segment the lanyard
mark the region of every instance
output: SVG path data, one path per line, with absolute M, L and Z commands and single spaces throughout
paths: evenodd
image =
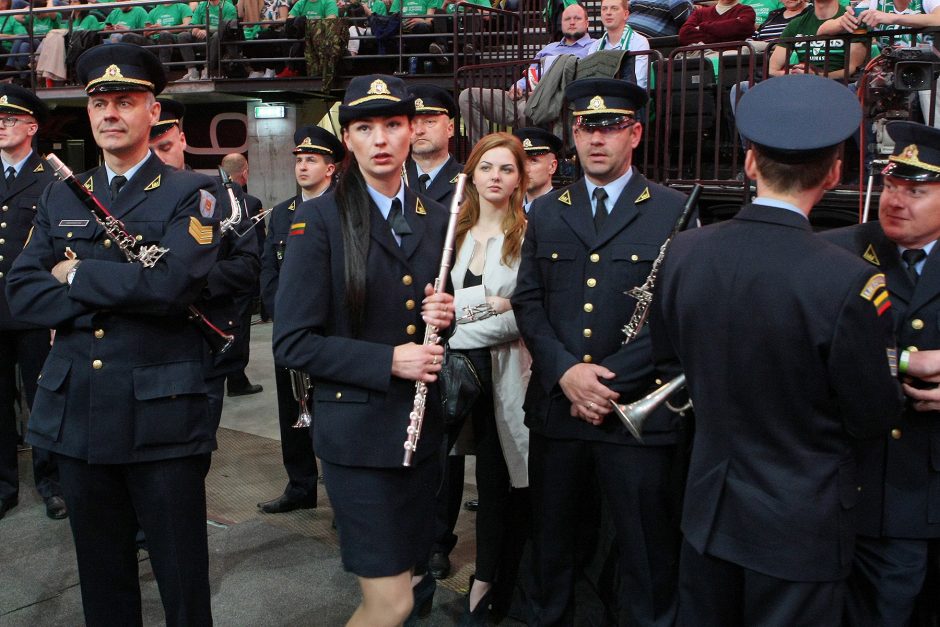
M 619 46 L 621 50 L 628 51 L 628 47 L 633 34 L 633 29 L 629 25 L 625 25 L 624 32 L 620 40 Z M 605 33 L 604 37 L 600 45 L 599 50 L 604 50 L 608 41 L 608 35 Z

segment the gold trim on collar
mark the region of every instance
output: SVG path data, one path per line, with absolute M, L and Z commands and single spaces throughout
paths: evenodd
M 288 206 L 288 210 L 290 211 L 294 211 L 296 207 L 296 199 L 291 202 L 292 203 Z
M 39 163 L 33 171 L 35 173 L 37 173 L 44 172 L 44 168 L 42 163 Z
M 572 202 L 570 192 L 570 190 L 566 190 L 559 198 L 559 201 L 564 204 L 571 206 Z
M 144 189 L 144 191 L 150 191 L 159 188 L 161 184 L 161 176 L 162 175 L 158 174 L 155 179 L 148 184 Z
M 862 256 L 865 260 L 877 266 L 880 266 L 880 261 L 877 256 L 876 252 L 872 244 L 869 243 Z
M 634 200 L 634 204 L 638 204 L 647 200 L 651 197 L 650 192 L 647 186 L 640 195 Z
M 84 186 L 88 191 L 92 192 L 94 191 L 93 187 L 93 176 L 91 176 L 85 181 Z
M 940 166 L 929 164 L 922 161 L 919 158 L 918 148 L 916 144 L 911 144 L 905 148 L 900 155 L 893 155 L 888 158 L 889 161 L 920 168 L 927 171 L 935 173 L 940 173 Z
M 426 210 L 420 198 L 416 198 L 416 204 L 415 213 L 418 215 L 426 215 Z

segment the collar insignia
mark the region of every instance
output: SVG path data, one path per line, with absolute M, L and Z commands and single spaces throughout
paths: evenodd
M 382 79 L 377 79 L 371 83 L 370 88 L 367 93 L 369 95 L 391 95 L 389 89 L 387 85 Z
M 44 172 L 44 168 L 42 163 L 39 163 L 35 169 L 34 168 L 33 172 L 36 173 Z
M 417 109 L 421 109 L 425 106 L 422 98 L 416 98 L 415 101 L 415 108 Z
M 93 192 L 93 177 L 90 177 L 85 181 L 84 186 L 88 191 Z
M 648 186 L 646 187 L 640 195 L 634 200 L 634 204 L 638 204 L 647 200 L 651 197 Z
M 288 208 L 289 211 L 294 211 L 296 207 L 296 199 L 293 201 L 292 201 Z
M 456 184 L 457 180 L 457 179 L 459 175 L 455 175 L 449 182 L 451 184 Z
M 874 248 L 872 244 L 869 244 L 864 252 L 862 256 L 865 260 L 877 266 L 880 266 L 880 261 L 878 258 Z
M 418 215 L 426 215 L 427 213 L 425 208 L 420 198 L 417 198 L 416 201 L 415 213 Z
M 602 97 L 598 95 L 591 99 L 589 103 L 587 108 L 590 110 L 601 110 L 606 108 L 605 102 Z
M 570 194 L 570 190 L 567 190 L 559 197 L 559 201 L 564 204 L 570 206 L 572 205 L 571 195 Z
M 144 191 L 150 191 L 159 188 L 161 184 L 161 176 L 159 173 L 156 178 L 152 181 L 145 187 Z

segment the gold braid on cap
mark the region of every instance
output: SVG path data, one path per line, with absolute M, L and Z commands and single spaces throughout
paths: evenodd
M 8 95 L 3 95 L 0 99 L 0 107 L 10 108 L 16 110 L 25 112 L 26 114 L 33 115 L 34 113 L 33 111 L 23 106 L 11 103 L 8 100 Z
M 636 115 L 634 110 L 624 109 L 608 108 L 603 98 L 599 95 L 592 98 L 587 106 L 587 109 L 573 112 L 574 116 L 579 116 L 599 114 L 618 114 L 632 116 Z
M 375 100 L 386 100 L 399 103 L 401 99 L 392 95 L 385 81 L 376 78 L 371 84 L 366 96 L 350 102 L 347 106 L 356 106 L 363 103 Z
M 940 166 L 929 164 L 922 161 L 919 158 L 918 148 L 916 144 L 911 144 L 904 149 L 900 155 L 893 155 L 888 158 L 889 161 L 919 168 L 934 173 L 940 173 Z
M 120 69 L 115 63 L 107 67 L 101 77 L 89 81 L 86 86 L 86 92 L 101 83 L 122 83 L 145 86 L 152 91 L 155 87 L 154 83 L 141 79 L 137 79 L 124 77 Z

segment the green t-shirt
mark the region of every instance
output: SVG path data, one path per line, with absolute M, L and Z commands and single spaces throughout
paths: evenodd
M 209 30 L 217 30 L 219 22 L 219 5 L 213 5 L 206 0 L 198 4 L 192 15 L 191 25 L 205 26 L 208 12 L 208 18 Z M 233 21 L 237 20 L 237 10 L 234 4 L 226 0 L 221 3 L 222 20 L 227 21 Z
M 492 3 L 488 0 L 465 0 L 467 3 L 485 7 L 492 8 Z M 455 12 L 456 8 L 456 2 L 453 2 L 447 6 L 447 12 L 451 14 Z M 440 8 L 442 2 L 438 2 L 436 8 Z
M 772 11 L 783 7 L 783 4 L 778 0 L 741 0 L 742 4 L 750 6 L 754 9 L 756 15 L 755 28 L 759 28 L 767 18 L 768 14 Z
M 126 11 L 120 8 L 116 8 L 111 11 L 107 17 L 106 24 L 111 25 L 122 25 L 129 29 L 141 29 L 145 28 L 148 18 L 147 11 L 140 6 L 135 6 Z
M 44 35 L 53 29 L 61 27 L 58 18 L 58 14 L 51 14 L 51 18 L 48 13 L 46 16 L 34 16 L 32 19 L 32 31 L 34 36 L 39 36 Z
M 295 17 L 304 17 L 307 19 L 317 19 L 326 18 L 332 16 L 338 16 L 338 9 L 336 0 L 299 0 L 290 10 L 289 15 Z
M 148 23 L 155 26 L 166 27 L 178 26 L 184 24 L 184 18 L 192 18 L 192 11 L 187 4 L 183 3 L 168 5 L 157 5 L 149 12 L 147 20 Z
M 438 4 L 437 0 L 403 0 L 402 5 L 402 16 L 423 16 L 429 14 L 431 10 L 436 8 Z
M 102 29 L 104 25 L 96 16 L 89 14 L 84 16 L 81 20 L 73 24 L 73 31 L 87 30 L 88 31 L 98 31 Z
M 797 63 L 803 63 L 808 59 L 810 65 L 816 69 L 834 72 L 844 68 L 846 54 L 850 41 L 845 39 L 834 38 L 829 40 L 824 39 L 807 41 L 796 43 L 793 48 Z M 782 38 L 811 36 L 816 34 L 822 23 L 826 21 L 818 18 L 812 9 L 803 15 L 796 17 L 786 26 L 781 35 Z M 838 17 L 845 13 L 845 7 L 840 6 L 833 19 Z M 826 64 L 827 42 L 829 43 L 829 51 L 828 65 Z
M 400 0 L 393 0 L 391 4 L 391 8 L 387 7 L 383 0 L 373 0 L 369 6 L 369 7 L 374 15 L 381 15 L 383 16 L 391 14 L 400 13 L 402 9 Z
M 7 35 L 14 35 L 16 36 L 28 34 L 23 24 L 16 20 L 11 14 L 0 18 L 0 34 Z M 0 45 L 7 53 L 11 50 L 12 44 L 11 42 L 3 42 Z

